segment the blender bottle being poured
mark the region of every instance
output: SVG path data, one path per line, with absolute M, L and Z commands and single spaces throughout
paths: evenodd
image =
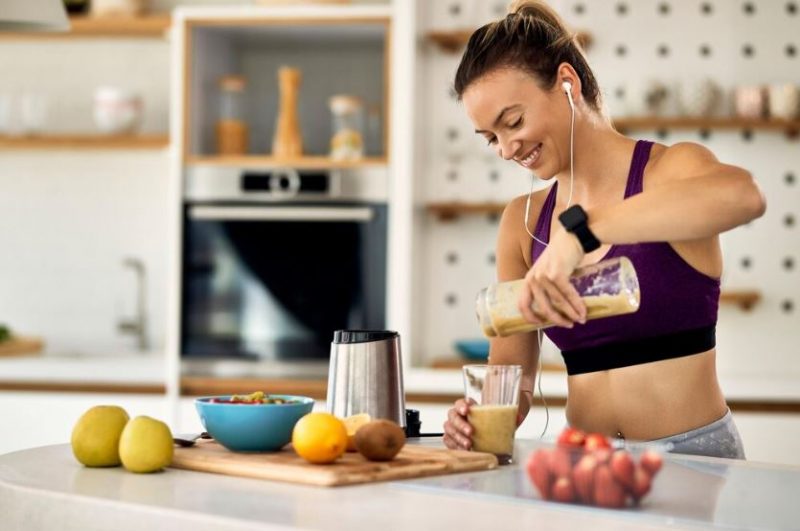
M 570 281 L 586 305 L 587 311 L 587 320 L 632 313 L 639 309 L 640 293 L 638 279 L 633 264 L 625 256 L 604 261 L 578 269 L 571 276 Z M 518 333 L 528 332 L 554 325 L 550 321 L 538 324 L 528 322 L 518 309 L 517 302 L 525 281 L 521 279 L 493 284 L 479 292 L 476 303 L 478 319 L 484 334 L 488 337 L 502 337 Z M 533 308 L 537 308 L 534 300 Z

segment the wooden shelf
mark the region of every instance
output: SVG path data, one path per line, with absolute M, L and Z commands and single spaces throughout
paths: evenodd
M 479 203 L 443 202 L 441 203 L 430 203 L 425 207 L 429 212 L 436 216 L 442 221 L 450 221 L 462 215 L 501 215 L 506 207 L 506 203 L 495 203 L 491 202 Z
M 98 17 L 82 16 L 70 17 L 70 30 L 63 32 L 42 32 L 4 33 L 0 34 L 0 40 L 23 39 L 27 40 L 52 39 L 88 38 L 163 38 L 171 25 L 171 17 L 167 14 L 153 14 L 137 17 Z
M 465 28 L 461 29 L 444 31 L 432 31 L 426 34 L 426 39 L 438 46 L 443 51 L 449 53 L 456 53 L 466 46 L 471 36 L 477 28 Z M 592 38 L 588 32 L 577 32 L 577 38 L 578 42 L 584 50 L 588 50 L 591 46 Z
M 236 156 L 201 156 L 195 155 L 187 157 L 186 163 L 190 165 L 199 165 L 245 167 L 291 167 L 309 169 L 352 169 L 357 168 L 387 166 L 388 160 L 384 157 L 370 157 L 355 161 L 343 161 L 324 156 L 306 156 L 290 159 L 256 155 Z
M 619 131 L 640 130 L 691 129 L 706 130 L 755 130 L 785 132 L 789 136 L 797 135 L 800 131 L 800 120 L 764 119 L 758 120 L 733 117 L 653 117 L 644 116 L 640 117 L 621 118 L 613 120 L 615 126 Z
M 140 149 L 162 149 L 169 146 L 169 137 L 165 134 L 108 135 L 90 134 L 46 134 L 44 135 L 18 136 L 0 136 L 0 150 L 53 150 L 70 149 L 87 150 Z
M 720 296 L 720 304 L 733 304 L 738 305 L 743 311 L 749 311 L 761 300 L 762 296 L 761 292 L 754 290 L 724 290 Z

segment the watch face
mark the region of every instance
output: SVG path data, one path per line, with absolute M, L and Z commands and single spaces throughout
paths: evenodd
M 561 222 L 568 231 L 573 229 L 587 220 L 584 210 L 578 205 L 574 205 L 563 212 L 559 218 Z

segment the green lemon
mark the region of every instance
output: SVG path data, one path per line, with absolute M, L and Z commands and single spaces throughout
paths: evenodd
M 147 416 L 139 416 L 128 422 L 123 431 L 119 443 L 119 453 L 123 466 L 130 471 L 140 473 L 155 472 L 167 466 L 171 463 L 173 455 L 173 443 L 171 431 L 165 423 Z
M 79 462 L 89 467 L 103 467 L 118 466 L 121 462 L 118 448 L 121 435 L 129 417 L 125 410 L 120 406 L 93 406 L 81 416 L 72 431 L 71 444 L 74 455 Z

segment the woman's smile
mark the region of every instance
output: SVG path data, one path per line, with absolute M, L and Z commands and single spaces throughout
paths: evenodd
M 542 149 L 542 145 L 543 144 L 539 143 L 529 152 L 523 157 L 514 159 L 522 166 L 529 169 L 532 168 L 539 159 Z

